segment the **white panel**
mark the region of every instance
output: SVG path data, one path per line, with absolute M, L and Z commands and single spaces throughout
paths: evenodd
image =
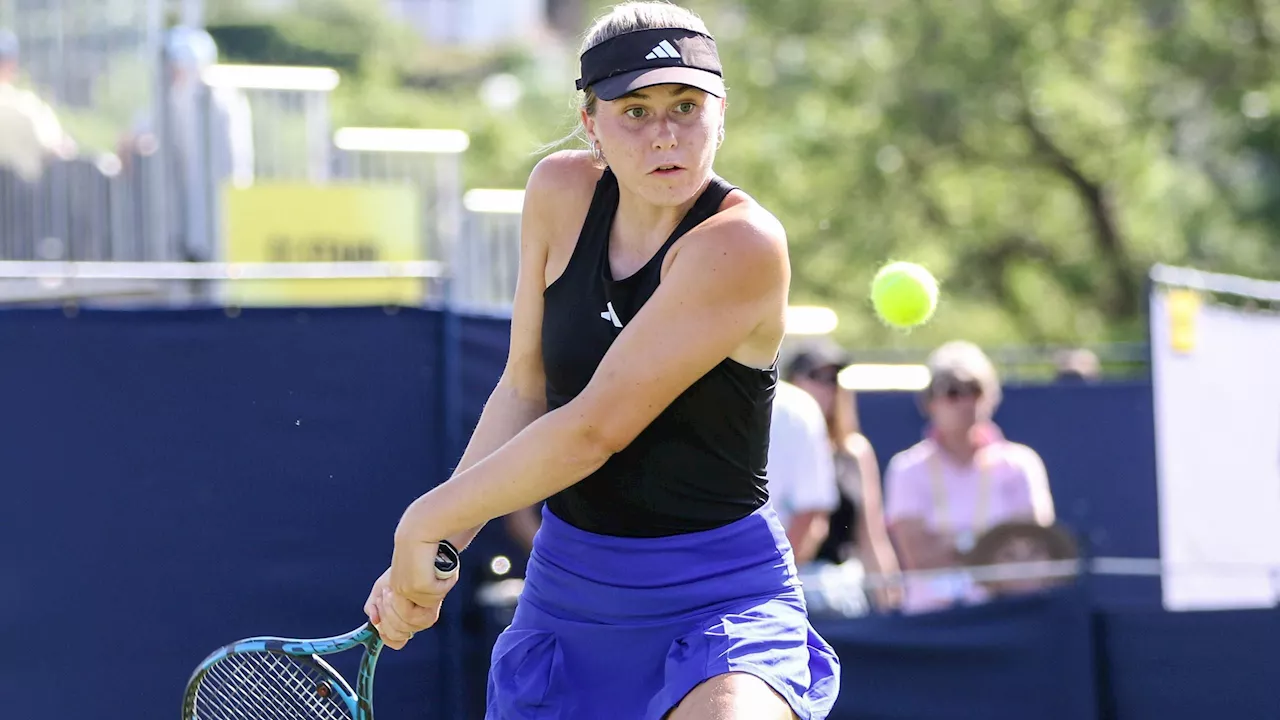
M 1162 561 L 1172 568 L 1163 581 L 1165 607 L 1173 611 L 1273 606 L 1277 597 L 1274 568 L 1280 565 L 1280 314 L 1241 310 L 1209 302 L 1201 304 L 1186 290 L 1158 289 L 1151 299 L 1151 331 Z

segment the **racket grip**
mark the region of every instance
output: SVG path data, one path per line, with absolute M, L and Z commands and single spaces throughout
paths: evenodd
M 434 563 L 436 576 L 440 579 L 447 579 L 458 572 L 460 565 L 460 554 L 458 550 L 448 539 L 439 542 Z

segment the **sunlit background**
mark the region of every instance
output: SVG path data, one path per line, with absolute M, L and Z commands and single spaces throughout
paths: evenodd
M 524 180 L 541 157 L 575 147 L 577 54 L 584 28 L 610 4 L 591 0 L 0 0 L 0 477 L 15 491 L 6 538 L 3 688 L 27 718 L 163 718 L 202 653 L 239 634 L 333 635 L 354 621 L 404 502 L 448 475 L 501 368 L 518 263 Z M 847 664 L 839 718 L 1175 719 L 1217 712 L 1235 720 L 1280 718 L 1273 682 L 1280 644 L 1280 241 L 1280 5 L 1276 0 L 920 0 L 911 4 L 846 0 L 688 0 L 716 35 L 729 89 L 727 134 L 714 169 L 780 217 L 788 235 L 793 275 L 782 364 L 820 342 L 849 351 L 836 376 L 882 469 L 927 433 L 920 393 L 932 385 L 929 352 L 956 338 L 980 345 L 1005 383 L 1000 428 L 1044 457 L 1061 527 L 1079 543 L 1071 588 L 989 616 L 957 610 L 932 637 L 876 599 L 887 579 L 854 563 L 806 575 L 812 606 Z M 495 521 L 476 544 L 473 576 L 436 638 L 387 660 L 382 718 L 481 718 L 486 654 L 519 596 L 524 553 Z M 930 323 L 905 331 L 880 322 L 867 299 L 873 274 L 893 259 L 922 263 L 940 280 L 941 301 Z M 58 679 L 100 675 L 100 693 L 57 692 Z M 50 618 L 44 601 L 68 588 L 76 594 Z M 131 709 L 129 682 L 156 705 Z

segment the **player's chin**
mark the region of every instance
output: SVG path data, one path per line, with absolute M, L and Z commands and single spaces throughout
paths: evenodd
M 675 207 L 682 205 L 692 200 L 702 187 L 706 174 L 690 169 L 682 169 L 677 172 L 658 175 L 649 175 L 645 180 L 643 194 L 646 200 L 655 205 Z

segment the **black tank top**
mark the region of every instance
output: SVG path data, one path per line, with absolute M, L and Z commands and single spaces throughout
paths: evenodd
M 749 515 L 767 501 L 765 472 L 771 407 L 778 369 L 759 370 L 726 358 L 687 389 L 624 449 L 586 478 L 548 499 L 549 510 L 575 527 L 598 534 L 637 537 L 657 537 L 713 529 Z M 664 256 L 677 239 L 714 214 L 733 187 L 716 176 L 658 252 L 641 269 L 625 279 L 613 280 L 607 247 L 620 195 L 615 175 L 606 169 L 597 184 L 587 216 L 566 269 L 544 292 L 544 316 L 541 332 L 548 410 L 560 408 L 585 388 L 613 341 L 658 287 Z

